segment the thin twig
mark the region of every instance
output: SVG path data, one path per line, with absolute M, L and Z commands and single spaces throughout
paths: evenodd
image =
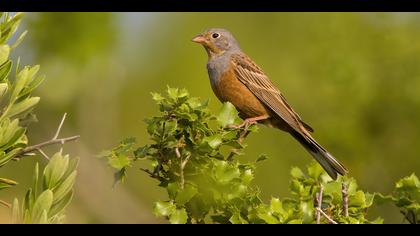
M 322 214 L 330 223 L 335 224 L 339 224 L 335 221 L 329 216 L 319 208 L 317 206 L 316 210 Z
M 148 175 L 149 173 L 149 176 L 156 179 L 160 181 L 164 181 L 165 180 L 164 178 L 157 175 L 153 172 L 149 170 L 144 168 L 140 168 L 140 170 L 146 172 Z
M 43 150 L 39 148 L 38 150 L 37 148 L 37 150 L 42 156 L 48 160 L 50 160 L 49 156 L 44 152 L 43 151 Z
M 323 189 L 323 186 L 324 185 L 320 184 L 320 189 L 319 193 L 316 194 L 316 196 L 318 207 L 320 210 L 322 207 Z M 322 212 L 318 211 L 316 213 L 316 224 L 320 224 L 321 213 Z
M 41 149 L 41 148 L 52 145 L 59 144 L 63 145 L 65 143 L 72 141 L 78 140 L 80 137 L 80 135 L 72 136 L 73 137 L 61 138 L 59 139 L 58 137 L 60 133 L 67 115 L 67 113 L 65 113 L 62 118 L 60 123 L 54 136 L 52 139 L 32 146 L 29 146 L 25 148 L 15 155 L 14 159 L 18 159 L 26 155 L 35 151 L 37 151 L 41 153 L 41 155 L 48 157 Z
M 61 131 L 63 125 L 65 121 L 67 114 L 66 112 L 63 116 L 58 128 L 53 138 L 51 139 L 53 140 L 57 139 Z
M 8 203 L 2 200 L 0 200 L 0 205 L 3 205 L 7 207 L 7 208 L 11 208 L 11 204 Z
M 343 180 L 342 185 L 342 193 L 343 205 L 343 209 L 345 217 L 348 217 L 349 216 L 348 205 L 348 198 L 347 185 Z
M 183 161 L 182 156 L 183 155 L 181 155 L 178 147 L 175 148 L 175 152 L 177 156 L 177 157 L 181 159 L 180 162 L 180 179 L 181 189 L 184 189 L 185 181 L 184 173 L 184 169 L 191 155 L 187 155 Z

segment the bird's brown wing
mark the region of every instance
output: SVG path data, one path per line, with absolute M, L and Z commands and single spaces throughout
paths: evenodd
M 234 63 L 235 73 L 238 79 L 249 88 L 254 95 L 296 131 L 301 132 L 302 130 L 302 125 L 308 131 L 313 132 L 313 130 L 310 126 L 303 122 L 299 115 L 293 110 L 279 90 L 278 90 L 264 73 L 250 58 L 243 54 L 234 54 L 232 57 L 232 63 Z

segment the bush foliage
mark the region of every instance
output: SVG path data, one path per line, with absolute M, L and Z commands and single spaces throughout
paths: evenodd
M 123 181 L 126 176 L 126 170 L 139 160 L 150 161 L 151 169 L 141 169 L 159 182 L 159 186 L 167 190 L 168 200 L 154 202 L 154 213 L 158 216 L 167 218 L 170 223 L 231 223 L 235 224 L 260 223 L 276 224 L 285 223 L 383 223 L 382 218 L 368 219 L 368 210 L 377 202 L 393 201 L 409 222 L 414 223 L 418 221 L 419 197 L 420 183 L 414 174 L 399 181 L 396 185 L 395 193 L 388 195 L 365 192 L 359 188 L 355 179 L 350 177 L 340 177 L 337 181 L 333 181 L 316 162 L 312 162 L 305 172 L 296 167 L 291 169 L 290 193 L 292 198 L 273 198 L 267 203 L 261 199 L 259 188 L 252 183 L 258 163 L 267 159 L 264 155 L 258 156 L 254 162 L 248 163 L 242 162 L 240 156 L 246 146 L 244 140 L 248 134 L 257 131 L 257 126 L 251 126 L 248 131 L 231 127 L 241 122 L 233 105 L 226 102 L 216 116 L 207 109 L 207 102 L 191 97 L 185 89 L 168 88 L 165 96 L 152 92 L 153 99 L 159 107 L 160 115 L 146 120 L 150 143 L 140 147 L 136 147 L 136 139 L 130 138 L 125 140 L 112 150 L 104 152 L 99 156 L 107 159 L 109 165 L 116 170 L 115 175 L 116 181 Z
M 25 66 L 21 69 L 18 61 L 15 66 L 16 71 L 12 79 L 12 73 L 13 63 L 10 57 L 11 50 L 18 46 L 26 34 L 25 30 L 11 46 L 7 43 L 15 34 L 21 21 L 23 14 L 19 13 L 12 16 L 7 13 L 0 13 L 0 126 L 0 167 L 4 166 L 13 160 L 17 161 L 24 157 L 33 154 L 32 151 L 39 151 L 42 145 L 37 148 L 28 148 L 29 141 L 26 135 L 29 123 L 37 120 L 35 115 L 32 111 L 41 99 L 31 95 L 32 91 L 38 87 L 44 79 L 44 76 L 38 74 L 40 66 Z M 41 187 L 38 181 L 39 168 L 37 163 L 35 167 L 33 186 L 28 190 L 21 207 L 19 201 L 15 198 L 12 205 L 6 202 L 0 199 L 0 203 L 11 208 L 14 222 L 19 223 L 62 223 L 64 218 L 63 212 L 65 208 L 71 200 L 73 193 L 73 186 L 76 175 L 76 168 L 78 159 L 69 159 L 68 155 L 63 156 L 60 150 L 48 162 L 43 172 L 43 183 Z M 5 178 L 0 178 L 0 190 L 12 187 L 18 184 L 16 181 Z

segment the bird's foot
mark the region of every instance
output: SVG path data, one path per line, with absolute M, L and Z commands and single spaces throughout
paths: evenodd
M 230 128 L 237 129 L 245 128 L 244 129 L 244 130 L 248 130 L 248 128 L 252 125 L 257 123 L 258 121 L 267 119 L 270 117 L 266 115 L 264 115 L 262 116 L 253 117 L 245 119 L 243 123 L 239 125 L 230 125 Z
M 230 127 L 234 129 L 242 129 L 243 127 L 243 130 L 240 135 L 239 138 L 239 142 L 242 143 L 244 138 L 249 134 L 249 132 L 248 130 L 251 125 L 256 124 L 257 124 L 258 121 L 267 119 L 270 116 L 257 116 L 259 117 L 254 117 L 245 119 L 243 123 L 239 125 L 231 125 Z

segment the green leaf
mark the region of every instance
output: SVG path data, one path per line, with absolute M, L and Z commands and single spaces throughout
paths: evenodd
M 215 175 L 216 179 L 221 183 L 226 183 L 231 181 L 234 179 L 239 177 L 240 175 L 240 171 L 236 168 L 232 167 L 225 161 L 215 161 L 215 169 L 214 167 Z
M 73 197 L 73 191 L 70 191 L 68 194 L 59 201 L 58 202 L 53 204 L 50 210 L 50 215 L 57 215 L 63 212 L 65 209 L 70 203 Z
M 33 97 L 26 99 L 21 102 L 18 103 L 13 105 L 7 113 L 6 112 L 7 117 L 13 117 L 25 112 L 29 111 L 39 102 L 40 98 L 38 97 Z
M 15 148 L 17 149 L 12 149 L 14 150 L 7 152 L 9 153 L 0 153 L 0 167 L 4 165 L 12 159 L 17 154 L 23 149 L 20 148 Z
M 156 102 L 160 102 L 160 101 L 164 100 L 164 98 L 161 94 L 152 92 L 151 95 L 152 93 L 152 99 L 156 101 Z
M 12 61 L 8 60 L 7 62 L 1 65 L 0 63 L 0 82 L 2 82 L 6 79 L 10 72 L 12 67 Z
M 54 199 L 53 203 L 56 204 L 60 201 L 67 195 L 68 195 L 70 191 L 72 191 L 75 180 L 77 175 L 77 171 L 73 171 L 58 187 L 54 190 Z
M 365 193 L 364 192 L 359 190 L 353 195 L 349 196 L 349 207 L 365 207 L 366 205 Z
M 181 209 L 176 209 L 170 216 L 169 220 L 171 224 L 183 224 L 187 223 L 187 221 L 188 217 L 185 209 L 183 208 Z
M 7 92 L 8 88 L 8 84 L 6 83 L 0 83 L 0 98 Z
M 12 206 L 12 220 L 14 224 L 16 224 L 20 223 L 20 216 L 21 218 L 19 202 L 17 198 L 14 198 L 14 200 Z
M 291 175 L 292 177 L 297 179 L 301 179 L 305 178 L 305 176 L 301 169 L 297 167 L 293 167 L 291 170 Z
M 0 65 L 1 65 L 7 61 L 9 57 L 10 51 L 10 46 L 8 45 L 0 45 Z
M 20 44 L 23 40 L 27 33 L 26 29 L 18 38 L 13 44 L 11 47 L 11 49 L 13 49 L 20 45 Z
M 6 188 L 8 188 L 14 186 L 18 184 L 17 182 L 9 179 L 4 178 L 0 178 L 0 190 Z
M 44 210 L 48 212 L 52 205 L 53 201 L 53 192 L 50 190 L 45 190 L 45 191 L 41 193 L 37 200 L 35 202 L 32 211 L 31 218 L 34 222 L 38 222 L 41 218 L 43 214 Z
M 262 154 L 257 158 L 256 163 L 264 161 L 268 159 L 268 156 L 266 154 Z
M 308 168 L 308 175 L 313 179 L 317 180 L 321 175 L 324 171 L 321 166 L 317 163 L 313 161 Z
M 146 157 L 148 152 L 149 152 L 150 147 L 149 145 L 145 145 L 145 146 L 139 148 L 135 151 L 134 152 L 134 156 L 137 158 L 142 158 Z
M 64 156 L 59 152 L 55 154 L 54 154 L 47 165 L 44 170 L 44 184 L 45 188 L 50 189 L 54 188 L 61 180 L 66 171 L 68 166 L 69 160 L 68 156 Z
M 229 220 L 229 222 L 231 222 L 233 224 L 248 224 L 248 223 L 245 219 L 244 220 L 241 216 L 239 212 L 235 212 L 231 217 Z
M 270 209 L 271 211 L 276 213 L 283 214 L 285 213 L 282 206 L 282 202 L 277 198 L 272 198 L 270 204 Z
M 174 202 L 165 202 L 159 201 L 154 204 L 154 211 L 153 211 L 155 215 L 160 217 L 164 216 L 168 216 L 174 213 L 176 209 L 176 206 L 172 203 Z
M 175 199 L 176 203 L 180 205 L 183 205 L 190 201 L 198 192 L 197 188 L 191 185 L 186 185 L 185 184 L 184 189 L 179 189 L 179 191 Z
M 397 182 L 396 185 L 397 190 L 405 190 L 409 191 L 415 189 L 419 189 L 420 187 L 420 182 L 416 175 L 414 173 L 409 176 L 402 179 Z
M 48 222 L 48 215 L 47 210 L 43 210 L 40 218 L 35 221 L 35 223 L 42 224 L 47 224 Z
M 222 138 L 220 134 L 214 134 L 216 135 L 209 136 L 204 138 L 203 141 L 204 142 L 208 144 L 212 149 L 217 149 L 222 143 Z
M 118 155 L 120 156 L 109 159 L 108 164 L 112 167 L 118 170 L 121 170 L 126 167 L 130 166 L 130 162 L 131 164 L 129 157 L 128 157 L 124 155 Z
M 234 124 L 236 118 L 238 113 L 235 107 L 229 102 L 225 102 L 227 103 L 224 103 L 222 108 L 217 117 L 217 120 L 222 127 L 226 127 L 226 126 Z

